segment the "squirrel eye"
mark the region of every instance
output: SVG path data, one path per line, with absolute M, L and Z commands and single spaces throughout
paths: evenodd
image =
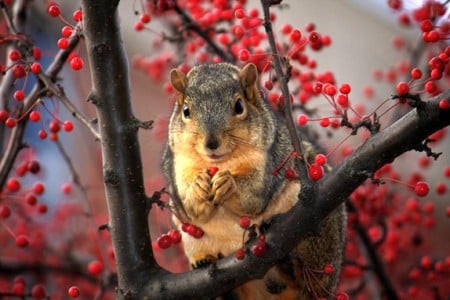
M 238 98 L 234 105 L 234 111 L 235 115 L 239 115 L 243 113 L 244 111 L 244 105 L 243 100 L 239 98 L 239 100 Z
M 189 119 L 190 117 L 190 113 L 189 106 L 185 103 L 183 106 L 183 114 L 184 118 Z

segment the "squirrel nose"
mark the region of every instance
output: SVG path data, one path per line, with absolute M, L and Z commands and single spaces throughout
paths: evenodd
M 206 147 L 211 150 L 215 150 L 220 146 L 220 142 L 218 138 L 214 136 L 209 136 L 206 141 Z

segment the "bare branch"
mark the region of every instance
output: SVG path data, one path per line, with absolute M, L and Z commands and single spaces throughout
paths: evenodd
M 23 146 L 23 137 L 28 119 L 26 117 L 16 125 L 11 131 L 6 149 L 0 161 L 0 186 L 3 186 L 11 169 L 15 159 L 18 153 Z M 67 49 L 61 50 L 57 53 L 52 63 L 47 69 L 44 75 L 52 81 L 56 81 L 58 73 L 60 72 L 65 62 L 79 41 L 79 37 L 76 36 L 71 39 Z M 19 114 L 28 111 L 30 107 L 32 107 L 44 91 L 41 86 L 41 82 L 37 82 L 31 91 L 24 100 L 23 103 L 18 112 Z M 8 80 L 1 83 L 3 84 L 9 84 Z
M 288 71 L 289 67 L 288 65 L 283 69 L 281 56 L 277 48 L 270 17 L 270 7 L 273 1 L 267 0 L 261 0 L 264 14 L 264 25 L 267 35 L 272 55 L 274 69 L 280 81 L 281 90 L 284 101 L 284 112 L 286 124 L 289 132 L 294 149 L 298 154 L 302 154 L 301 140 L 298 135 L 293 118 L 292 109 L 290 99 L 290 94 L 288 84 L 290 75 Z M 296 160 L 296 166 L 302 181 L 302 189 L 307 189 L 311 188 L 312 184 L 307 172 L 305 161 Z M 285 65 L 289 63 L 286 60 Z

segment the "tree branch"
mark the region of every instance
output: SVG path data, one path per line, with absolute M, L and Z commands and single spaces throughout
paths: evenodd
M 149 281 L 145 287 L 145 295 L 151 298 L 166 299 L 192 298 L 198 295 L 207 295 L 211 297 L 222 294 L 249 280 L 262 277 L 267 270 L 283 257 L 301 240 L 317 229 L 323 219 L 343 202 L 351 193 L 377 170 L 385 164 L 390 162 L 403 153 L 413 149 L 431 134 L 440 129 L 450 125 L 450 110 L 440 110 L 438 105 L 440 100 L 450 98 L 450 88 L 443 93 L 431 99 L 420 109 L 416 108 L 383 131 L 372 136 L 332 171 L 319 181 L 317 190 L 311 190 L 305 195 L 309 201 L 298 201 L 295 207 L 285 214 L 277 216 L 272 220 L 270 228 L 266 234 L 266 242 L 269 248 L 266 254 L 260 258 L 253 256 L 250 252 L 241 262 L 232 256 L 220 260 L 214 265 L 202 270 L 195 270 L 185 274 L 163 275 Z
M 290 101 L 290 94 L 288 84 L 290 76 L 289 72 L 287 70 L 289 66 L 285 67 L 286 71 L 283 71 L 281 56 L 277 47 L 270 17 L 270 7 L 274 2 L 270 0 L 261 0 L 264 16 L 264 25 L 272 55 L 274 69 L 280 80 L 280 85 L 283 98 L 283 106 L 286 124 L 289 132 L 294 149 L 298 154 L 302 154 L 301 140 L 298 135 L 294 121 L 293 122 L 292 107 Z M 296 167 L 302 182 L 302 189 L 308 189 L 312 188 L 312 183 L 308 175 L 306 165 L 304 161 L 296 160 Z M 285 63 L 288 64 L 287 60 Z
M 0 161 L 0 186 L 4 186 L 6 180 L 10 170 L 18 153 L 23 146 L 23 137 L 28 119 L 26 117 L 16 125 L 11 131 L 6 149 Z M 56 81 L 56 78 L 70 54 L 79 42 L 79 37 L 77 35 L 71 39 L 67 49 L 61 50 L 57 53 L 52 63 L 47 69 L 44 75 L 52 81 Z M 35 104 L 35 103 L 44 91 L 41 86 L 41 82 L 37 82 L 31 91 L 24 100 L 22 105 L 18 111 L 18 114 L 28 111 L 31 106 Z M 3 81 L 2 86 L 10 83 L 7 81 Z
M 100 131 L 103 161 L 103 170 L 105 189 L 109 212 L 109 227 L 115 254 L 118 276 L 118 298 L 134 295 L 142 288 L 143 283 L 155 269 L 159 268 L 153 258 L 147 219 L 146 198 L 144 188 L 142 166 L 139 143 L 137 133 L 140 123 L 134 116 L 132 111 L 127 58 L 125 54 L 121 37 L 117 12 L 118 1 L 102 0 L 82 0 L 84 29 L 92 81 L 92 89 L 89 99 L 96 107 Z

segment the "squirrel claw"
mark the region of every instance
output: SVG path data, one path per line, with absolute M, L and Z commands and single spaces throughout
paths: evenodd
M 237 186 L 235 181 L 231 174 L 229 170 L 219 171 L 212 180 L 211 196 L 213 196 L 213 203 L 216 205 L 221 205 L 230 198 L 231 198 L 233 194 L 237 192 Z

